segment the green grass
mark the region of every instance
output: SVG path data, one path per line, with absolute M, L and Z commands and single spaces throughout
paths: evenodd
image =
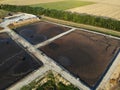
M 52 9 L 63 10 L 65 10 L 73 8 L 87 5 L 94 4 L 93 2 L 82 1 L 74 0 L 67 0 L 65 1 L 54 2 L 48 3 L 44 3 L 32 5 L 30 6 L 35 7 L 40 7 Z
M 0 9 L 0 24 L 2 22 L 2 18 L 8 15 L 9 11 L 7 11 Z M 1 31 L 1 27 L 0 29 Z
M 9 11 L 7 11 L 0 9 L 0 18 L 2 18 L 6 16 L 7 14 L 8 16 Z

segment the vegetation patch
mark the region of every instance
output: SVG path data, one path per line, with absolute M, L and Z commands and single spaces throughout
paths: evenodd
M 41 79 L 40 80 L 38 79 L 32 82 L 28 85 L 25 86 L 20 89 L 22 90 L 80 90 L 74 86 L 64 79 L 58 74 L 54 72 L 50 71 L 49 71 L 47 75 Z M 62 82 L 63 80 L 64 82 L 65 83 Z
M 114 30 L 104 29 L 106 28 L 97 27 L 89 25 L 82 24 L 68 21 L 57 19 L 44 16 L 42 19 L 42 20 L 47 21 L 49 21 L 61 24 L 69 26 L 78 27 L 76 28 L 81 28 L 93 31 L 103 33 L 108 35 L 117 36 L 115 37 L 120 37 L 120 32 Z
M 0 9 L 0 18 L 2 18 L 8 15 L 9 11 L 7 11 Z
M 74 0 L 67 0 L 63 1 L 55 2 L 47 3 L 43 3 L 32 5 L 30 6 L 35 7 L 42 7 L 48 9 L 46 8 L 51 9 L 64 10 L 73 8 L 87 5 L 93 4 L 93 2 L 82 1 Z
M 2 5 L 1 4 L 0 9 L 2 9 L 10 11 L 19 12 L 23 12 L 37 15 L 40 16 L 38 15 L 43 15 L 48 16 L 54 18 L 60 19 L 68 21 L 70 21 L 78 23 L 85 24 L 89 25 L 96 26 L 104 28 L 111 29 L 118 31 L 120 31 L 120 21 L 114 19 L 101 17 L 94 16 L 86 14 L 80 14 L 68 12 L 59 10 L 51 9 L 45 9 L 41 7 L 36 7 L 24 6 L 8 5 Z

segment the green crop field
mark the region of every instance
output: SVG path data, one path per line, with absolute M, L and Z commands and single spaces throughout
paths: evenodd
M 65 10 L 73 8 L 87 5 L 94 4 L 93 2 L 80 1 L 76 0 L 66 0 L 66 1 L 52 2 L 47 3 L 43 3 L 32 5 L 30 6 L 35 7 L 40 7 L 52 9 L 63 10 Z

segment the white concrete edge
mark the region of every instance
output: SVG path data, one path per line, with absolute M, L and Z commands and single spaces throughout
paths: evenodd
M 102 33 L 96 31 L 88 30 L 83 28 L 79 28 L 71 26 L 65 25 L 58 23 L 57 23 L 50 21 L 46 21 L 46 20 L 44 21 L 50 23 L 55 24 L 61 26 L 62 26 L 70 28 L 76 28 L 76 29 L 88 32 L 100 35 L 106 36 L 111 38 L 120 40 L 120 38 L 118 37 L 117 37 L 110 35 Z
M 51 42 L 54 40 L 59 38 L 65 35 L 63 33 L 62 34 L 60 34 L 60 37 L 59 37 L 59 35 L 52 38 L 49 40 L 46 41 L 37 45 L 36 48 L 37 48 L 43 45 L 43 46 Z M 76 28 L 72 28 L 71 30 L 75 31 Z M 91 31 L 85 30 L 83 29 L 85 31 L 91 32 Z M 68 33 L 72 32 L 72 31 L 70 31 Z M 92 33 L 96 33 L 96 32 L 92 32 Z M 65 32 L 66 33 L 66 32 Z M 66 35 L 66 34 L 65 34 Z M 56 37 L 56 38 L 55 38 Z M 26 40 L 25 40 L 26 41 Z M 27 42 L 28 42 L 28 41 Z M 46 42 L 46 43 L 45 42 Z M 39 46 L 38 46 L 39 45 Z
M 38 69 L 29 74 L 14 84 L 5 90 L 20 90 L 23 86 L 27 85 L 39 77 L 39 78 L 44 76 L 44 72 L 45 73 L 50 70 L 47 66 L 43 66 Z
M 38 48 L 46 45 L 59 38 L 72 32 L 73 30 L 74 32 L 76 28 L 73 28 L 69 30 L 58 35 L 43 42 L 36 45 L 33 46 L 37 48 Z
M 45 64 L 44 65 L 47 65 L 47 68 L 49 68 L 49 70 L 53 70 L 51 68 L 54 67 L 54 70 L 59 71 L 62 70 L 61 67 L 56 65 L 56 62 L 55 62 L 52 60 L 50 58 L 48 59 L 48 57 L 46 55 L 41 55 L 42 52 L 37 49 L 35 49 L 36 50 L 36 53 L 34 53 L 34 49 L 33 50 L 31 49 L 33 47 L 34 48 L 34 46 L 31 47 L 31 45 L 30 46 L 28 42 L 24 41 L 25 40 L 14 32 L 14 31 L 11 31 L 8 29 L 8 33 L 11 35 L 11 37 L 15 37 L 13 39 L 16 40 L 15 38 L 18 38 L 19 37 L 19 39 L 22 39 L 22 41 L 20 40 L 19 41 L 15 41 L 22 44 L 23 47 L 26 47 L 26 45 L 27 45 L 27 47 L 29 47 L 29 48 L 27 48 L 28 51 L 31 51 L 31 54 L 35 55 L 35 57 L 36 57 Z M 10 87 L 8 90 L 12 90 L 13 89 L 13 90 L 17 90 L 20 89 L 23 86 L 23 84 L 21 84 L 23 82 L 24 83 L 27 82 L 26 84 L 28 83 L 28 80 L 27 79 L 31 77 L 33 77 L 32 74 L 30 76 L 28 76 L 28 78 L 27 78 L 27 76 L 26 77 L 27 79 L 24 78 L 22 79 L 23 81 L 20 81 L 20 83 L 19 82 L 13 85 L 12 87 Z M 71 78 L 73 78 L 74 81 L 75 83 L 76 81 L 79 82 L 79 81 L 77 81 L 77 79 L 76 80 L 74 76 L 69 75 L 69 72 L 64 69 L 64 73 L 66 73 L 67 75 L 70 76 Z M 79 86 L 79 84 L 77 85 L 77 88 L 79 86 L 79 88 L 82 86 L 82 83 L 80 84 L 81 86 Z M 70 81 L 69 79 L 68 79 L 70 82 L 71 83 L 76 86 L 73 82 Z M 32 80 L 30 79 L 31 81 L 29 81 L 30 83 L 33 79 Z M 86 90 L 89 90 L 89 89 L 86 89 Z M 28 43 L 28 46 L 27 43 Z M 58 67 L 56 68 L 56 67 Z M 57 69 L 57 68 L 59 68 Z M 58 72 L 60 74 L 60 73 Z M 73 30 L 74 30 L 74 29 Z M 26 42 L 26 43 L 25 42 Z M 26 44 L 26 45 L 25 44 Z M 60 70 L 59 69 L 60 69 Z M 66 72 L 65 71 L 66 71 Z M 83 86 L 84 86 L 84 85 Z M 86 86 L 85 87 L 86 87 Z
M 23 46 L 22 47 L 25 49 L 23 50 L 27 49 L 27 53 L 28 52 L 35 56 L 36 58 L 37 56 L 37 60 L 38 59 L 42 62 L 43 62 L 44 65 L 47 61 L 44 59 L 43 58 L 40 54 L 41 54 L 39 50 L 33 47 L 35 46 L 32 45 L 26 40 L 18 34 L 11 30 L 7 29 L 8 36 L 9 34 L 13 40 L 19 45 L 19 44 Z
M 86 85 L 81 82 L 83 81 L 77 80 L 78 79 L 74 77 L 76 76 L 74 76 L 66 69 L 58 63 L 53 60 L 53 59 L 49 57 L 45 54 L 44 56 L 47 61 L 49 61 L 49 65 L 51 66 L 51 70 L 56 71 L 58 73 L 72 84 L 77 87 L 81 90 L 90 90 L 90 88 L 86 86 Z
M 55 66 L 55 68 L 53 67 L 52 66 L 52 70 L 56 71 L 58 73 L 72 84 L 81 90 L 90 90 L 90 88 L 86 86 L 86 85 L 81 82 L 83 81 L 81 81 L 76 78 L 71 74 L 69 73 L 70 72 L 65 69 L 61 68 L 58 70 L 57 71 Z M 58 68 L 59 68 L 59 67 L 58 66 Z
M 89 30 L 80 28 L 77 29 L 80 30 L 88 32 L 95 34 L 101 35 L 104 36 L 115 39 L 120 40 L 120 38 L 118 37 L 117 37 L 110 35 L 104 34 L 102 33 Z
M 106 84 L 106 83 L 110 78 L 110 77 L 116 68 L 117 66 L 120 62 L 120 52 L 119 50 L 118 54 L 115 59 L 112 65 L 106 73 L 99 85 L 96 89 L 97 90 L 98 90 Z
M 102 35 L 112 38 L 120 40 L 120 38 L 114 36 L 108 35 L 101 33 L 97 32 L 84 29 L 80 28 L 76 28 L 77 29 L 89 32 Z M 60 24 L 54 23 L 55 24 L 67 27 L 71 28 L 75 28 L 74 27 L 68 27 L 70 26 Z M 51 40 L 50 42 L 54 40 L 55 39 Z M 106 76 L 108 74 L 104 75 Z M 115 63 L 115 62 L 114 61 L 114 63 Z M 115 65 L 114 64 L 114 66 L 115 66 Z M 105 78 L 105 77 L 104 77 L 104 78 Z
M 71 26 L 70 26 L 58 23 L 50 21 L 44 20 L 42 21 L 44 22 L 51 23 L 57 25 L 70 28 L 76 28 Z

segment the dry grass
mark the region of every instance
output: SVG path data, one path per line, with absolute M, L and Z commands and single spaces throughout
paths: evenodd
M 119 83 L 120 79 L 120 64 L 119 62 L 111 76 L 110 77 L 110 78 L 103 87 L 103 89 L 101 90 L 120 90 L 120 81 Z
M 54 2 L 61 1 L 65 1 L 63 0 L 0 0 L 0 4 L 6 4 L 19 5 L 29 5 L 43 3 Z
M 84 13 L 100 16 L 113 18 L 119 20 L 120 20 L 120 0 L 84 0 L 87 1 L 93 1 L 98 3 L 90 5 L 89 5 L 81 7 L 74 8 L 69 10 L 70 11 L 80 13 Z
M 68 21 L 61 20 L 48 17 L 44 16 L 42 19 L 44 20 L 51 21 L 53 22 L 62 24 L 75 27 L 82 28 L 93 31 L 102 33 L 114 36 L 119 37 L 120 37 L 120 32 L 112 30 L 99 27 L 92 26 L 83 24 L 76 23 Z
M 37 22 L 41 21 L 40 20 L 35 18 L 36 19 L 30 19 L 22 21 L 12 23 L 7 26 L 12 29 L 26 25 Z
M 83 0 L 86 1 L 90 1 L 100 3 L 104 3 L 114 5 L 120 5 L 120 0 Z

